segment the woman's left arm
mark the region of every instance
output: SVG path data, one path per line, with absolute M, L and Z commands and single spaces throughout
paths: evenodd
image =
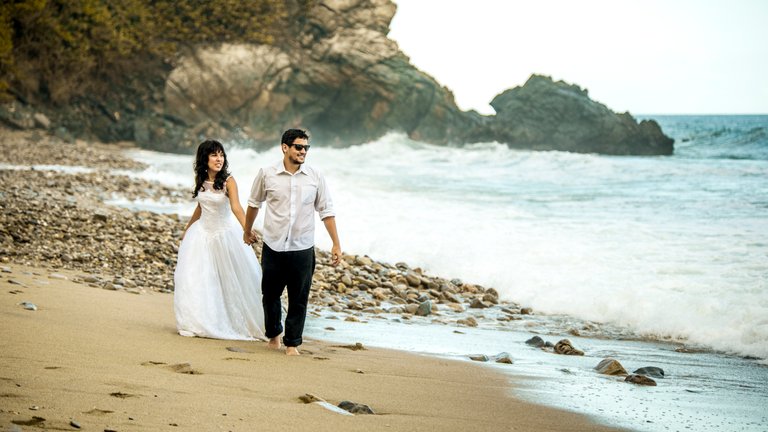
M 242 228 L 245 226 L 245 215 L 242 207 L 239 201 L 239 197 L 238 192 L 237 185 L 234 177 L 230 176 L 226 182 L 226 186 L 228 195 L 230 202 L 230 206 L 233 213 L 239 222 Z

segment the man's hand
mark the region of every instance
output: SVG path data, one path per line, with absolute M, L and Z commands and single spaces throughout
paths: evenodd
M 340 247 L 341 246 L 333 246 L 331 250 L 331 263 L 334 267 L 335 266 L 339 264 L 341 260 L 342 254 Z

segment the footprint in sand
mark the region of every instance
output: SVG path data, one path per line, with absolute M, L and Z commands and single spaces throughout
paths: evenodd
M 102 415 L 114 413 L 114 411 L 108 410 L 104 410 L 96 408 L 93 409 L 89 411 L 83 412 L 83 414 L 96 415 Z
M 110 397 L 111 396 L 123 399 L 131 397 L 137 397 L 137 395 L 130 394 L 126 393 L 118 392 L 117 392 L 110 393 Z
M 194 375 L 198 375 L 202 374 L 202 373 L 193 369 L 192 368 L 190 363 L 181 363 L 177 364 L 167 366 L 167 368 L 177 373 Z

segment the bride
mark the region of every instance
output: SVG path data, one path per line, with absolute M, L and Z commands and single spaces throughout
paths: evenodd
M 177 328 L 180 335 L 212 338 L 245 340 L 264 339 L 264 321 L 261 288 L 261 269 L 253 250 L 242 242 L 244 213 L 239 200 L 235 179 L 229 174 L 227 159 L 222 144 L 214 140 L 206 140 L 198 146 L 194 167 L 196 183 L 193 195 L 198 204 L 182 235 L 174 277 L 175 290 L 174 305 Z

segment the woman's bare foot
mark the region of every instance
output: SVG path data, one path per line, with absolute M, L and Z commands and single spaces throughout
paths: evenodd
M 276 349 L 274 350 L 280 349 L 281 345 L 281 344 L 279 336 L 275 336 L 277 337 L 270 338 L 266 346 L 270 349 Z
M 296 356 L 300 355 L 300 353 L 297 347 L 286 347 L 286 355 L 292 356 Z

